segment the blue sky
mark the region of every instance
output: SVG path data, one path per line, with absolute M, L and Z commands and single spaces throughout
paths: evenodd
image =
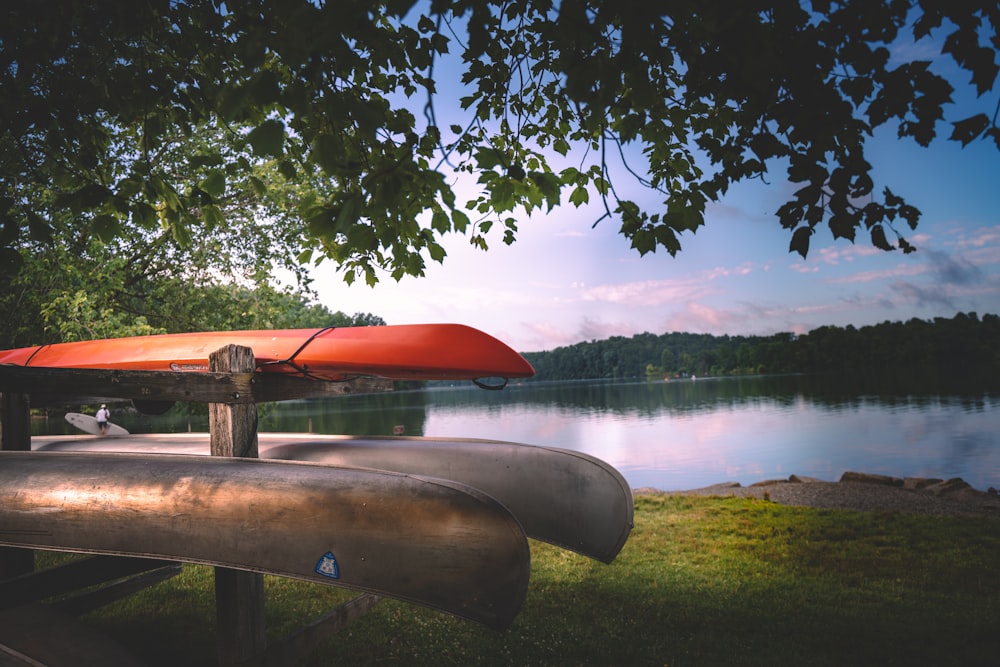
M 683 249 L 674 259 L 663 251 L 640 257 L 618 233 L 618 224 L 609 218 L 592 228 L 601 213 L 596 206 L 576 209 L 566 202 L 551 213 L 520 217 L 518 241 L 508 248 L 494 235 L 487 253 L 470 247 L 465 236 L 451 235 L 443 241 L 448 254 L 443 265 L 429 262 L 426 276 L 395 282 L 386 275 L 374 289 L 359 283 L 348 287 L 329 262 L 312 271 L 320 302 L 334 310 L 375 313 L 389 323 L 458 322 L 486 331 L 520 351 L 537 351 L 611 336 L 678 331 L 716 334 L 763 335 L 787 331 L 802 333 L 823 325 L 860 326 L 886 321 L 955 316 L 956 312 L 1000 313 L 1000 149 L 982 142 L 964 148 L 941 137 L 928 148 L 896 139 L 893 129 L 883 128 L 868 145 L 878 193 L 887 185 L 923 212 L 918 230 L 899 229 L 919 250 L 909 255 L 875 250 L 862 230 L 856 244 L 834 240 L 825 226 L 814 235 L 808 259 L 788 252 L 789 233 L 781 228 L 774 213 L 792 190 L 779 166 L 765 184 L 757 181 L 733 187 L 722 201 L 708 206 L 705 227 L 681 238 Z M 963 106 L 992 114 L 996 93 L 980 100 L 960 100 Z M 653 194 L 636 191 L 628 195 L 655 205 Z

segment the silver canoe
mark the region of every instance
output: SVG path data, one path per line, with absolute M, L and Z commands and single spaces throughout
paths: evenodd
M 241 569 L 369 591 L 441 610 L 497 628 L 507 627 L 518 611 L 525 596 L 530 573 L 530 557 L 526 537 L 512 514 L 489 495 L 455 482 L 382 471 L 350 469 L 296 462 L 171 455 L 50 452 L 0 452 L 0 544 L 44 549 L 163 558 Z
M 483 491 L 506 505 L 522 525 L 528 536 L 610 563 L 621 550 L 633 525 L 633 498 L 627 482 L 612 466 L 588 454 L 561 449 L 490 440 L 407 437 L 359 437 L 306 434 L 259 433 L 260 458 L 306 461 L 338 466 L 361 467 L 449 479 Z M 117 451 L 160 453 L 209 454 L 208 434 L 184 433 L 102 438 L 67 436 L 35 437 L 32 444 L 36 450 Z

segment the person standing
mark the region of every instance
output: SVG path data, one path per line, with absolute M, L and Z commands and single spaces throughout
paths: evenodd
M 109 428 L 110 411 L 107 408 L 106 404 L 102 404 L 100 408 L 96 414 L 96 418 L 100 435 L 107 435 Z

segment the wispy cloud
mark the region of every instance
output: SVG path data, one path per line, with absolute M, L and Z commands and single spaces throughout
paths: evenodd
M 598 302 L 648 307 L 697 300 L 721 292 L 720 288 L 712 284 L 718 280 L 730 277 L 741 277 L 752 273 L 757 267 L 752 263 L 746 262 L 734 267 L 716 267 L 703 271 L 692 277 L 678 280 L 658 280 L 636 281 L 621 283 L 610 283 L 588 287 L 579 286 L 578 299 L 587 302 Z
M 841 284 L 864 283 L 889 280 L 895 278 L 904 277 L 910 277 L 928 273 L 930 269 L 928 265 L 924 264 L 898 264 L 897 266 L 887 269 L 879 270 L 865 271 L 846 276 L 834 278 L 830 278 L 825 281 L 830 284 Z
M 648 307 L 702 298 L 718 291 L 705 281 L 691 280 L 650 280 L 613 284 L 608 284 L 585 288 L 578 294 L 581 301 L 620 304 Z
M 989 246 L 1000 248 L 1000 226 L 986 227 L 968 230 L 960 229 L 961 234 L 958 241 L 956 242 L 959 247 L 968 247 L 979 248 Z
M 549 322 L 531 320 L 520 322 L 521 331 L 519 340 L 515 344 L 520 351 L 535 351 L 570 345 L 581 340 L 576 332 L 566 330 Z
M 853 309 L 848 304 L 838 301 L 800 305 L 789 305 L 744 301 L 729 307 L 716 307 L 696 302 L 687 302 L 681 309 L 673 311 L 664 321 L 665 330 L 719 335 L 737 332 L 747 335 L 768 335 L 781 331 L 805 332 L 827 322 L 832 313 Z
M 840 244 L 833 246 L 825 246 L 819 249 L 817 254 L 820 261 L 829 265 L 838 265 L 842 262 L 852 262 L 858 258 L 869 257 L 882 254 L 884 251 L 865 243 L 857 243 L 848 245 Z
M 673 312 L 665 321 L 665 330 L 672 331 L 699 333 L 723 333 L 732 329 L 732 324 L 738 319 L 739 314 L 737 309 L 716 308 L 695 302 L 688 302 L 682 310 Z
M 579 340 L 598 340 L 608 338 L 614 336 L 630 336 L 636 333 L 634 324 L 621 322 L 607 322 L 589 318 L 585 318 L 581 321 L 578 333 Z

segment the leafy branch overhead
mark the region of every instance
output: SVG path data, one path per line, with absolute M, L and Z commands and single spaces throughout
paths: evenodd
M 776 221 L 790 232 L 790 249 L 806 256 L 815 229 L 825 224 L 835 237 L 855 241 L 860 232 L 877 248 L 914 250 L 902 235 L 918 226 L 919 211 L 887 183 L 875 185 L 864 142 L 881 125 L 925 147 L 941 132 L 964 145 L 983 140 L 999 145 L 997 90 L 1000 9 L 996 2 L 775 0 L 737 3 L 574 0 L 413 0 L 315 2 L 311 0 L 136 0 L 103 3 L 65 0 L 45 3 L 6 3 L 0 27 L 0 267 L 11 274 L 35 244 L 72 243 L 91 237 L 137 249 L 163 239 L 178 248 L 222 234 L 256 234 L 276 240 L 255 261 L 295 267 L 331 258 L 350 280 L 422 274 L 426 258 L 443 261 L 442 235 L 459 231 L 484 248 L 493 228 L 513 243 L 522 214 L 597 202 L 640 253 L 680 250 L 680 236 L 704 224 L 706 207 L 736 182 L 758 178 L 793 183 L 791 198 L 776 211 Z M 966 117 L 950 117 L 954 83 L 972 88 L 983 109 Z M 901 49 L 916 42 L 934 50 L 933 61 L 900 57 L 926 49 Z M 623 196 L 635 179 L 653 196 Z

